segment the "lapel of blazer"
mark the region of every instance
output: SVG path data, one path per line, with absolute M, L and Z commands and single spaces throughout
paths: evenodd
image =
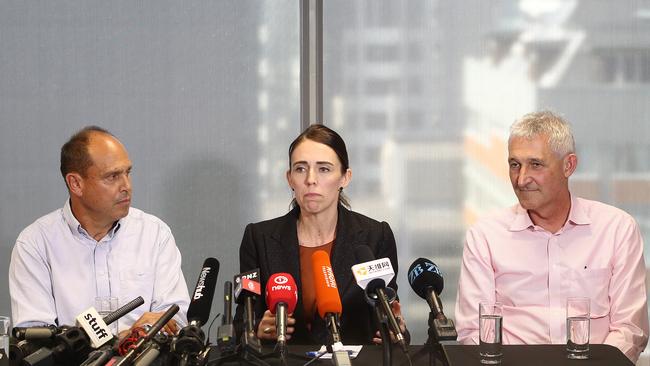
M 354 251 L 355 246 L 365 243 L 358 243 L 359 239 L 364 237 L 363 232 L 365 229 L 360 226 L 353 220 L 350 211 L 339 205 L 337 224 L 337 232 L 335 242 L 331 256 L 331 261 L 340 295 L 346 294 L 349 287 L 353 282 L 353 276 L 351 268 L 356 262 Z
M 297 235 L 296 224 L 298 216 L 298 210 L 294 209 L 285 215 L 282 224 L 278 226 L 276 230 L 271 233 L 267 248 L 267 261 L 269 264 L 270 275 L 279 272 L 288 272 L 294 277 L 299 289 L 301 288 L 300 277 L 300 268 L 299 247 Z

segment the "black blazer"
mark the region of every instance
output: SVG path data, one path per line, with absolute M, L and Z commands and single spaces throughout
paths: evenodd
M 357 261 L 355 257 L 355 247 L 363 245 L 369 246 L 377 259 L 387 257 L 391 260 L 396 276 L 388 285 L 397 291 L 396 281 L 398 266 L 396 245 L 393 233 L 386 222 L 380 222 L 349 210 L 339 205 L 335 240 L 331 254 L 331 262 L 343 307 L 340 332 L 343 344 L 370 344 L 376 331 L 372 314 L 372 309 L 365 300 L 363 290 L 356 284 L 351 268 Z M 294 315 L 296 321 L 295 330 L 289 343 L 298 344 L 329 344 L 329 333 L 324 323 L 316 313 L 310 333 L 303 321 L 303 310 L 300 273 L 299 246 L 297 235 L 297 221 L 299 214 L 298 206 L 284 216 L 246 226 L 240 249 L 240 272 L 245 272 L 260 267 L 260 282 L 263 292 L 270 276 L 275 273 L 282 272 L 290 273 L 296 281 L 298 288 L 298 302 Z M 255 304 L 256 327 L 267 307 L 263 294 Z M 234 320 L 239 336 L 242 332 L 243 324 L 244 306 L 238 304 Z

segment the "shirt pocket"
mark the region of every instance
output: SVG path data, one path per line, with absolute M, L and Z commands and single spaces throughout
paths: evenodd
M 572 297 L 577 296 L 590 298 L 590 318 L 599 318 L 608 316 L 609 312 L 609 287 L 611 276 L 611 272 L 609 268 L 598 268 L 596 269 L 589 269 L 571 270 L 569 274 L 570 286 L 568 296 Z
M 126 296 L 125 301 L 131 301 L 141 295 L 145 301 L 145 303 L 142 307 L 143 309 L 149 307 L 152 301 L 154 285 L 154 278 L 153 274 L 137 268 L 134 268 L 125 270 L 120 273 L 120 285 L 122 296 Z

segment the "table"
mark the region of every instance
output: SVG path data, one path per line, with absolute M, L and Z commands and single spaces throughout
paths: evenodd
M 590 360 L 567 360 L 565 345 L 557 345 L 507 345 L 502 348 L 504 356 L 502 366 L 513 366 L 517 365 L 536 366 L 548 365 L 559 366 L 634 366 L 632 362 L 619 350 L 613 346 L 601 344 L 590 344 Z M 479 359 L 478 346 L 466 345 L 444 345 L 443 348 L 450 362 L 450 366 L 476 366 L 481 365 Z M 351 361 L 352 365 L 367 366 L 382 366 L 382 346 L 369 345 L 364 347 L 357 358 Z M 431 348 L 426 346 L 411 346 L 409 352 L 413 366 L 427 366 L 432 365 L 429 356 Z M 393 347 L 393 366 L 410 366 L 408 360 L 398 347 Z M 306 351 L 312 351 L 320 347 L 314 346 L 294 345 L 289 347 L 289 351 L 294 354 L 304 356 Z M 304 365 L 306 361 L 294 358 L 290 358 L 288 362 L 290 366 Z M 219 363 L 210 363 L 216 365 L 245 365 L 245 362 L 230 361 Z M 271 357 L 264 360 L 271 365 L 280 365 L 279 360 L 275 357 Z M 319 360 L 310 365 L 332 365 L 332 360 Z M 436 365 L 442 365 L 439 361 Z

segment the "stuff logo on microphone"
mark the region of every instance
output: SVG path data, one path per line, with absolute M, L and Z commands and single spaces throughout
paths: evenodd
M 193 298 L 195 300 L 197 300 L 203 297 L 203 291 L 205 287 L 205 281 L 207 276 L 210 272 L 211 271 L 211 267 L 204 267 L 201 271 L 199 279 L 196 286 Z

